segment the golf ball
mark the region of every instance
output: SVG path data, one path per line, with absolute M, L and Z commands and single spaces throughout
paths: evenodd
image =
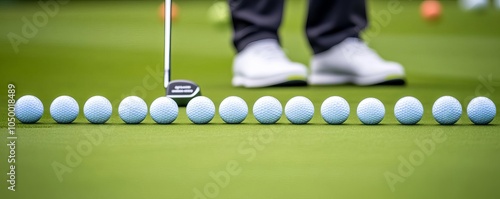
M 219 114 L 222 120 L 227 123 L 230 124 L 238 124 L 242 122 L 246 119 L 248 112 L 248 108 L 247 104 L 242 98 L 235 96 L 232 96 L 225 98 L 221 103 L 219 107 Z
M 462 109 L 461 105 L 459 101 L 453 97 L 449 96 L 444 96 L 436 100 L 432 108 L 432 113 L 434 118 L 439 124 L 446 125 L 451 125 L 456 123 L 460 118 L 462 113 Z
M 259 98 L 254 104 L 253 109 L 253 113 L 256 120 L 262 124 L 273 124 L 275 123 L 281 118 L 283 110 L 281 103 L 275 98 L 270 96 L 266 96 Z
M 198 96 L 189 101 L 189 102 L 186 107 L 186 111 L 187 115 L 191 122 L 195 124 L 206 124 L 210 122 L 214 117 L 215 113 L 215 106 L 213 102 L 207 97 L 203 96 Z
M 178 107 L 177 103 L 172 99 L 168 97 L 160 97 L 153 101 L 153 102 L 150 107 L 150 114 L 152 118 L 156 123 L 161 124 L 169 124 L 175 121 L 178 115 L 179 108 Z
M 422 119 L 424 110 L 423 107 L 422 103 L 416 98 L 415 97 L 407 96 L 408 97 L 404 97 L 397 101 L 394 108 L 394 113 L 397 120 L 402 124 L 407 125 L 411 125 L 416 124 Z
M 477 97 L 470 101 L 470 102 L 467 107 L 467 113 L 469 118 L 474 124 L 483 125 L 489 124 L 495 117 L 496 115 L 496 107 L 494 103 L 489 99 L 485 97 Z
M 345 122 L 348 118 L 350 114 L 350 108 L 348 103 L 344 98 L 337 96 L 333 96 L 328 98 L 322 103 L 321 108 L 321 114 L 325 122 L 329 124 L 341 124 Z
M 139 97 L 135 96 L 129 96 L 122 100 L 120 104 L 119 105 L 118 112 L 120 117 L 125 123 L 130 124 L 138 124 L 142 122 L 146 117 L 148 112 L 148 107 L 144 100 Z
M 307 98 L 302 96 L 297 96 L 292 98 L 286 103 L 285 108 L 285 114 L 288 120 L 293 124 L 305 124 L 307 123 L 313 118 L 314 114 L 314 106 L 312 102 Z
M 30 95 L 25 95 L 18 99 L 15 105 L 15 114 L 18 120 L 25 124 L 35 123 L 40 120 L 43 114 L 44 108 L 42 103 L 37 97 Z
M 52 103 L 50 107 L 50 113 L 52 118 L 58 123 L 64 124 L 71 123 L 76 119 L 79 113 L 79 106 L 76 100 L 73 98 L 69 96 L 60 96 L 55 99 Z
M 107 122 L 110 118 L 112 113 L 112 106 L 109 100 L 102 96 L 94 96 L 90 98 L 89 98 L 84 105 L 83 111 L 84 113 L 85 118 L 91 123 L 96 124 L 103 124 Z
M 357 115 L 360 121 L 364 124 L 368 125 L 372 125 L 379 124 L 383 119 L 385 115 L 385 108 L 383 103 L 379 100 L 375 98 L 366 98 L 360 102 L 357 108 Z

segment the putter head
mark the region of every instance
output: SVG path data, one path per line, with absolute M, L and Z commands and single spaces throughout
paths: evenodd
M 169 82 L 169 83 L 166 89 L 166 96 L 172 99 L 176 102 L 178 106 L 183 107 L 187 105 L 190 100 L 197 96 L 201 96 L 201 90 L 199 86 L 195 83 L 191 81 L 187 80 L 176 80 Z

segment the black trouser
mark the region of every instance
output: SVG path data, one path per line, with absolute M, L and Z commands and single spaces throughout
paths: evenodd
M 360 32 L 367 26 L 366 9 L 366 4 L 365 0 L 309 0 L 309 5 L 306 32 L 309 42 L 315 54 L 325 51 L 349 37 L 359 37 Z M 284 4 L 284 0 L 228 0 L 230 6 L 232 17 L 234 31 L 233 40 L 235 48 L 239 53 L 248 44 L 255 41 L 265 39 L 275 39 L 279 41 L 278 29 L 281 24 Z

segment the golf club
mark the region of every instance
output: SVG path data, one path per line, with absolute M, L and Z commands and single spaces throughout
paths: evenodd
M 171 98 L 176 102 L 178 106 L 186 106 L 191 99 L 197 96 L 201 96 L 201 91 L 198 85 L 192 81 L 186 80 L 177 80 L 171 81 L 171 43 L 172 21 L 172 17 L 171 13 L 172 5 L 172 0 L 165 0 L 165 34 L 164 57 L 164 65 L 165 69 L 164 80 L 164 86 L 166 90 L 166 96 Z

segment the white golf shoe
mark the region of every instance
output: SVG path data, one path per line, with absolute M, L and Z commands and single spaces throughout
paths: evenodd
M 233 64 L 233 78 L 232 82 L 233 86 L 240 87 L 253 88 L 275 86 L 303 86 L 307 85 L 307 69 L 304 65 L 290 61 L 285 54 L 276 40 L 271 39 L 267 39 L 254 42 L 250 44 L 241 52 L 236 55 Z
M 339 44 L 326 51 L 314 56 L 311 63 L 311 74 L 308 79 L 310 85 L 327 85 L 352 84 L 364 86 L 373 85 L 405 85 L 405 74 L 404 69 L 399 63 L 386 61 L 381 58 L 378 54 L 367 46 L 364 42 L 357 38 L 347 38 Z

